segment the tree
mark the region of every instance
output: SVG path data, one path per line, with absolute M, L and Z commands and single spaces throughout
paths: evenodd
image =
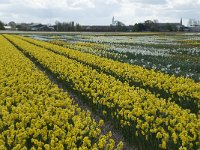
M 16 23 L 12 21 L 8 23 L 9 27 L 10 25 L 13 31 L 14 30 L 16 29 Z
M 158 24 L 157 26 L 158 20 L 153 20 L 155 21 L 150 20 L 146 20 L 144 23 L 146 31 L 159 31 Z
M 156 19 L 152 21 L 154 22 L 153 23 L 151 27 L 151 31 L 159 31 L 158 20 Z
M 4 25 L 4 24 L 1 20 L 0 22 L 0 30 L 5 30 Z
M 192 26 L 192 19 L 189 19 L 188 22 L 188 26 Z
M 73 20 L 70 24 L 71 28 L 71 31 L 75 31 L 74 21 Z
M 173 31 L 173 28 L 171 24 L 167 23 L 166 25 L 166 29 L 169 31 Z
M 81 31 L 81 27 L 79 23 L 77 23 L 75 27 L 75 31 Z
M 23 23 L 16 25 L 16 28 L 20 31 L 27 31 L 31 30 L 31 27 L 26 23 Z
M 155 19 L 153 20 L 154 24 L 157 24 L 159 22 L 157 21 L 159 20 Z
M 138 32 L 145 31 L 145 27 L 144 24 L 140 23 L 136 23 L 133 27 L 133 31 Z
M 80 30 L 80 25 L 78 24 L 77 23 L 75 28 L 75 26 L 74 23 L 75 25 L 74 21 L 68 22 L 62 22 L 56 21 L 55 24 L 55 30 L 58 31 L 71 31 Z
M 200 25 L 200 21 L 195 19 L 189 19 L 188 24 L 188 26 L 199 26 Z
M 176 25 L 174 24 L 167 23 L 164 28 L 168 31 L 177 31 L 178 30 Z

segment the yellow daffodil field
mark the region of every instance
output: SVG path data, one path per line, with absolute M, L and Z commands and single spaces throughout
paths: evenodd
M 187 107 L 193 111 L 198 111 L 200 106 L 200 83 L 195 83 L 193 80 L 181 77 L 176 78 L 175 76 L 171 76 L 167 74 L 164 74 L 160 72 L 156 72 L 153 70 L 144 69 L 143 67 L 130 65 L 126 63 L 123 63 L 111 60 L 90 54 L 84 53 L 71 49 L 65 48 L 55 45 L 48 43 L 40 42 L 33 39 L 21 37 L 23 39 L 34 44 L 44 47 L 51 50 L 56 53 L 66 56 L 70 58 L 86 64 L 94 68 L 99 68 L 101 72 L 105 72 L 114 76 L 116 76 L 123 81 L 128 83 L 132 85 L 135 83 L 143 88 L 149 89 L 154 92 L 158 91 L 164 97 L 168 97 L 176 101 L 182 101 L 183 104 L 188 103 Z
M 200 149 L 200 110 L 200 83 L 197 79 L 176 75 L 140 65 L 128 63 L 126 60 L 131 56 L 127 53 L 117 53 L 118 49 L 111 44 L 107 44 L 87 42 L 67 43 L 60 40 L 44 41 L 31 38 L 26 36 L 9 34 L 4 34 L 0 36 L 0 150 L 13 149 L 17 150 L 24 149 L 41 149 L 50 150 L 56 149 L 60 150 L 65 149 L 104 149 L 108 150 L 117 149 L 145 149 L 192 150 Z M 104 122 L 111 122 L 117 132 L 123 136 L 123 141 L 120 139 L 116 140 L 112 133 L 111 129 L 103 133 Z M 75 103 L 70 91 L 79 97 L 80 101 L 84 101 L 91 110 L 83 109 L 80 105 Z M 50 75 L 57 80 L 68 87 L 68 92 L 63 89 L 47 76 Z M 95 120 L 90 111 L 97 112 L 101 119 Z
M 59 150 L 66 149 L 112 149 L 114 148 L 121 149 L 123 145 L 121 141 L 118 146 L 111 137 L 112 133 L 110 132 L 106 134 L 101 134 L 101 127 L 103 124 L 103 119 L 97 122 L 93 119 L 88 111 L 84 111 L 76 105 L 74 105 L 68 94 L 65 93 L 55 85 L 51 83 L 43 73 L 34 66 L 34 64 L 19 51 L 7 40 L 2 36 L 0 36 L 0 76 L 1 74 L 0 81 L 0 123 L 0 150 L 9 149 L 19 150 L 32 149 L 30 150 L 39 149 L 55 149 Z

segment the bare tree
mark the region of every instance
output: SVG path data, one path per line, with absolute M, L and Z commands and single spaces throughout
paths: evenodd
M 189 19 L 188 24 L 188 26 L 199 26 L 200 24 L 200 20 L 193 19 Z
M 188 22 L 188 26 L 192 26 L 193 22 L 192 19 L 189 19 Z

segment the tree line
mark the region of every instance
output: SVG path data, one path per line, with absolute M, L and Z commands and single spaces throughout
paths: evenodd
M 81 31 L 81 25 L 78 23 L 75 24 L 74 21 L 68 22 L 62 22 L 56 21 L 55 24 L 54 28 L 56 32 L 57 31 Z
M 159 23 L 158 20 L 147 20 L 143 22 L 145 23 L 136 23 L 135 25 L 125 26 L 118 24 L 115 26 L 110 25 L 104 26 L 83 26 L 78 23 L 73 22 L 75 21 L 68 22 L 64 22 L 56 21 L 54 25 L 51 26 L 54 30 L 55 31 L 63 32 L 70 31 L 74 32 L 79 31 L 101 32 L 129 32 L 131 31 L 136 32 L 149 31 L 153 32 L 166 31 L 183 31 L 184 27 L 181 23 Z M 0 30 L 5 30 L 5 25 L 9 25 L 10 26 L 12 30 L 27 31 L 31 31 L 31 24 L 25 23 L 16 24 L 16 23 L 12 21 L 7 24 L 4 24 L 1 20 L 0 23 Z M 200 21 L 195 19 L 189 19 L 188 24 L 189 28 L 190 27 L 200 26 Z
M 90 32 L 94 31 L 101 32 L 101 31 L 108 32 L 122 32 L 133 31 L 137 32 L 146 31 L 159 31 L 163 30 L 170 31 L 176 31 L 178 30 L 175 25 L 169 24 L 163 25 L 165 26 L 160 27 L 157 20 L 151 21 L 152 20 L 148 20 L 143 23 L 137 23 L 133 26 L 122 26 L 119 24 L 118 24 L 115 26 L 82 26 L 78 23 L 74 23 L 74 21 L 68 22 L 62 22 L 56 21 L 54 26 L 54 31 L 64 32 L 65 31 L 92 31 Z M 15 22 L 11 22 L 7 24 L 12 27 L 10 28 L 13 30 L 15 30 L 16 29 L 20 31 L 30 31 L 31 29 L 30 24 L 25 23 L 17 24 L 13 23 Z M 4 24 L 1 20 L 0 23 L 0 30 L 5 30 Z M 194 21 L 191 21 L 190 19 L 190 24 L 194 23 L 195 25 L 198 24 Z
M 147 20 L 143 23 L 136 23 L 133 27 L 133 31 L 137 32 L 146 31 L 158 32 L 161 31 L 176 31 L 181 30 L 181 25 L 179 30 L 179 28 L 178 28 L 176 24 L 170 23 L 158 23 L 158 21 L 156 20 Z
M 0 23 L 0 30 L 5 30 L 4 24 L 1 20 Z

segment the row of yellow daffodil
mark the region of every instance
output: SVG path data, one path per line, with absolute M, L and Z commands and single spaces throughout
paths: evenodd
M 134 83 L 141 85 L 143 88 L 147 87 L 151 89 L 158 92 L 164 98 L 169 98 L 164 95 L 169 95 L 173 100 L 179 103 L 183 103 L 184 107 L 192 110 L 192 112 L 199 113 L 200 103 L 200 83 L 196 83 L 191 79 L 180 77 L 171 76 L 167 74 L 164 74 L 160 72 L 156 72 L 153 70 L 149 70 L 139 66 L 134 66 L 129 64 L 116 61 L 86 53 L 84 53 L 49 43 L 28 38 L 20 36 L 15 36 L 22 39 L 51 50 L 57 53 L 62 54 L 74 59 L 85 63 L 93 67 L 98 67 L 103 71 L 112 75 L 117 76 L 129 84 Z
M 67 48 L 74 49 L 78 50 L 85 53 L 88 53 L 100 56 L 101 57 L 111 58 L 114 59 L 127 58 L 127 56 L 122 54 L 118 53 L 111 52 L 109 46 L 106 46 L 102 44 L 90 43 L 79 42 L 74 44 L 56 40 L 57 41 L 50 41 L 50 43 L 62 46 Z
M 73 83 L 73 88 L 89 98 L 89 103 L 93 103 L 105 116 L 112 117 L 120 122 L 120 126 L 124 129 L 128 127 L 130 131 L 134 131 L 131 133 L 126 133 L 131 136 L 136 135 L 136 136 L 145 137 L 147 141 L 152 141 L 149 143 L 158 143 L 164 149 L 169 148 L 173 149 L 178 147 L 182 148 L 182 147 L 190 149 L 199 147 L 199 132 L 200 122 L 196 115 L 189 112 L 189 110 L 185 110 L 181 108 L 173 102 L 158 98 L 154 95 L 142 89 L 131 87 L 126 83 L 123 83 L 110 76 L 98 72 L 76 61 L 54 53 L 46 49 L 29 43 L 23 40 L 10 35 L 4 35 L 10 40 L 19 47 L 26 53 L 27 53 L 37 60 L 41 65 L 48 68 L 53 73 L 59 75 L 58 77 L 67 82 Z
M 107 149 L 112 149 L 116 148 L 114 140 L 110 138 L 111 136 L 111 132 L 105 135 L 102 135 L 101 128 L 103 124 L 103 119 L 98 123 L 93 119 L 91 117 L 89 112 L 81 110 L 77 105 L 73 104 L 67 93 L 59 89 L 55 84 L 51 83 L 45 75 L 35 67 L 33 63 L 20 52 L 9 42 L 4 37 L 0 36 L 0 109 L 0 150 L 9 149 L 17 150 L 36 149 L 56 150 L 69 149 Z M 120 142 L 117 149 L 122 149 L 122 142 Z
M 200 40 L 180 40 L 176 42 L 179 42 L 185 45 L 195 46 L 199 47 L 197 46 L 200 46 Z

